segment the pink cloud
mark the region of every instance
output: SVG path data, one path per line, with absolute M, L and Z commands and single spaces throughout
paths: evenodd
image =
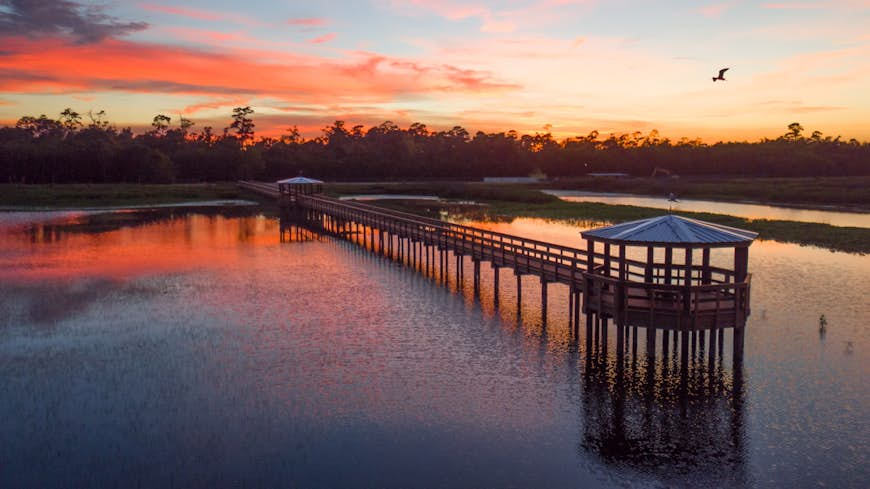
M 256 43 L 260 41 L 242 32 L 231 32 L 185 27 L 168 27 L 163 29 L 174 37 L 195 43 L 211 45 L 228 43 L 233 42 L 241 42 Z
M 186 17 L 198 20 L 213 22 L 223 21 L 246 26 L 261 26 L 264 24 L 250 17 L 240 15 L 223 13 L 204 10 L 144 3 L 139 5 L 142 9 L 154 12 Z
M 732 7 L 732 3 L 724 3 L 720 4 L 712 4 L 701 7 L 698 9 L 701 14 L 706 17 L 711 18 L 716 18 L 720 16 L 724 12 Z
M 804 10 L 819 9 L 825 7 L 821 4 L 815 3 L 797 3 L 794 2 L 790 3 L 766 3 L 761 5 L 762 8 L 767 9 L 790 10 Z
M 327 24 L 327 20 L 323 18 L 296 18 L 290 19 L 286 22 L 289 25 L 297 26 L 314 27 L 323 26 Z
M 214 21 L 222 20 L 223 16 L 209 11 L 188 8 L 167 6 L 151 4 L 140 4 L 140 7 L 146 10 L 155 12 L 164 13 L 192 18 L 199 20 Z
M 336 38 L 337 34 L 333 33 L 329 33 L 309 40 L 308 42 L 314 44 L 320 44 L 330 42 Z

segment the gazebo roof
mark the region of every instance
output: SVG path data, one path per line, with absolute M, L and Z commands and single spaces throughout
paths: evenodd
M 636 245 L 652 245 L 686 247 L 691 245 L 726 246 L 748 246 L 757 237 L 757 233 L 749 231 L 669 214 L 663 216 L 628 222 L 581 232 L 583 238 L 615 243 L 622 243 Z
M 298 176 L 299 177 L 290 178 L 277 181 L 276 183 L 281 184 L 321 184 L 325 182 L 319 180 Z

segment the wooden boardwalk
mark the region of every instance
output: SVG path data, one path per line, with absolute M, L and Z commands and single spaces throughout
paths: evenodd
M 447 272 L 451 253 L 456 260 L 456 273 L 463 274 L 464 258 L 469 256 L 473 267 L 475 291 L 480 287 L 480 262 L 490 262 L 494 271 L 494 286 L 498 289 L 500 268 L 511 268 L 517 278 L 518 296 L 522 293 L 520 277 L 525 274 L 540 277 L 542 297 L 542 315 L 546 322 L 547 286 L 551 283 L 565 284 L 569 291 L 569 320 L 575 327 L 579 323 L 581 309 L 587 316 L 587 326 L 591 315 L 626 326 L 690 332 L 726 328 L 742 328 L 749 313 L 749 277 L 742 282 L 732 283 L 732 271 L 713 267 L 669 266 L 626 260 L 626 270 L 616 269 L 608 255 L 461 225 L 352 201 L 343 201 L 317 194 L 296 196 L 292 204 L 309 226 L 347 237 L 376 253 L 421 265 L 443 277 Z M 276 184 L 253 182 L 238 182 L 240 187 L 268 196 L 283 199 Z M 618 280 L 621 275 L 629 280 Z

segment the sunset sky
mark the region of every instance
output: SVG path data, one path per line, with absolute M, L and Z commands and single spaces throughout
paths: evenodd
M 391 120 L 403 127 L 419 121 L 436 130 L 461 125 L 472 131 L 550 132 L 561 138 L 599 130 L 602 134 L 657 130 L 669 138 L 700 137 L 707 141 L 752 140 L 784 134 L 788 123 L 799 121 L 807 130 L 870 141 L 870 0 L 767 2 L 744 1 L 696 2 L 561 0 L 456 1 L 418 0 L 325 1 L 258 0 L 130 1 L 0 0 L 0 123 L 11 124 L 22 115 L 57 115 L 68 106 L 79 112 L 105 110 L 111 123 L 142 129 L 160 112 L 177 122 L 179 113 L 196 122 L 195 130 L 211 124 L 218 131 L 228 125 L 233 106 L 251 105 L 258 135 L 276 135 L 295 124 L 310 138 L 335 119 L 368 126 Z M 730 67 L 726 82 L 711 82 L 721 67 Z

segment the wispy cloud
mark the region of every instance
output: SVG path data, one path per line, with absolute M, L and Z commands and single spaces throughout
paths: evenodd
M 818 3 L 809 3 L 790 2 L 786 3 L 765 3 L 760 6 L 765 9 L 786 10 L 808 10 L 821 9 L 826 7 L 822 4 Z
M 710 18 L 716 18 L 722 15 L 726 11 L 733 7 L 733 3 L 725 3 L 711 4 L 700 7 L 698 10 L 703 16 Z
M 139 7 L 145 10 L 153 12 L 206 22 L 220 22 L 248 27 L 269 27 L 271 23 L 258 20 L 254 17 L 233 12 L 216 11 L 163 5 L 150 3 L 139 3 Z
M 309 40 L 308 42 L 314 44 L 320 44 L 329 42 L 335 39 L 337 35 L 336 33 L 329 33 L 322 35 Z
M 174 15 L 182 16 L 199 20 L 212 21 L 224 20 L 224 16 L 210 11 L 195 9 L 180 7 L 160 5 L 144 3 L 139 6 L 145 10 Z
M 328 20 L 324 18 L 312 17 L 309 18 L 295 18 L 287 20 L 286 24 L 294 26 L 316 27 L 328 25 Z

